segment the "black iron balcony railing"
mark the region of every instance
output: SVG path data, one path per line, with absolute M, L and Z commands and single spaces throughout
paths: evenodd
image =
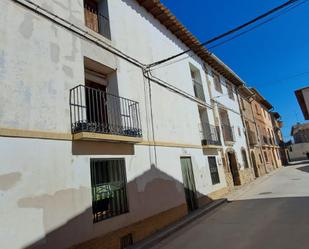
M 202 145 L 222 145 L 220 137 L 220 130 L 218 126 L 215 126 L 208 123 L 203 123 L 202 125 L 203 137 L 202 141 Z
M 70 90 L 70 103 L 71 125 L 72 133 L 87 132 L 99 133 L 135 137 L 141 137 L 142 135 L 140 115 L 138 102 L 111 94 L 107 93 L 104 91 L 82 85 L 79 85 Z
M 223 134 L 224 141 L 229 142 L 235 142 L 234 131 L 233 127 L 229 126 L 231 125 L 222 124 L 221 126 Z
M 194 88 L 195 97 L 203 101 L 205 101 L 205 96 L 203 88 L 202 83 L 199 82 L 195 80 L 193 80 L 193 84 Z
M 248 132 L 249 141 L 250 145 L 254 145 L 253 146 L 258 144 L 257 137 L 255 132 L 249 129 Z

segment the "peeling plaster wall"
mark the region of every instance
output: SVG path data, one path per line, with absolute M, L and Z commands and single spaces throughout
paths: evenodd
M 127 184 L 129 206 L 130 212 L 96 224 L 92 223 L 90 168 L 90 155 L 71 156 L 71 143 L 66 141 L 61 142 L 49 140 L 6 138 L 0 138 L 0 160 L 1 164 L 0 173 L 0 194 L 1 198 L 0 207 L 0 216 L 1 224 L 0 233 L 1 247 L 13 249 L 25 247 L 34 243 L 44 248 L 63 248 L 95 237 L 144 219 L 150 216 L 180 205 L 185 203 L 180 162 L 180 156 L 191 156 L 197 190 L 200 197 L 208 194 L 210 189 L 216 190 L 226 186 L 224 179 L 223 167 L 219 165 L 219 171 L 221 183 L 212 188 L 209 171 L 206 165 L 206 158 L 202 155 L 200 150 L 193 149 L 165 148 L 158 148 L 157 152 L 158 160 L 158 167 L 150 166 L 150 158 L 146 157 L 148 148 L 144 146 L 136 146 L 134 156 L 122 155 L 113 156 L 107 155 L 95 155 L 91 158 L 114 157 L 120 157 L 125 158 L 126 164 L 128 186 Z M 12 157 L 12 150 L 19 157 Z
M 212 186 L 207 158 L 201 149 L 186 149 L 161 147 L 133 146 L 129 148 L 119 147 L 95 144 L 96 153 L 91 154 L 94 150 L 89 151 L 89 144 L 77 147 L 70 141 L 59 141 L 39 139 L 0 138 L 0 218 L 1 222 L 0 233 L 1 248 L 8 249 L 23 248 L 33 244 L 43 248 L 63 248 L 106 233 L 185 203 L 180 156 L 191 156 L 198 195 L 201 197 L 226 186 L 223 166 L 218 159 L 220 183 Z M 69 97 L 69 90 L 79 84 L 84 84 L 84 56 L 97 61 L 116 71 L 119 95 L 140 102 L 144 140 L 151 140 L 200 145 L 199 116 L 197 104 L 155 84 L 151 84 L 151 90 L 140 69 L 70 32 L 8 0 L 2 0 L 0 4 L 1 13 L 0 24 L 0 127 L 57 132 L 70 132 Z M 133 0 L 113 1 L 109 2 L 112 41 L 106 42 L 147 63 L 181 51 L 185 47 L 157 21 Z M 128 197 L 130 212 L 96 224 L 92 224 L 90 169 L 90 158 L 125 157 L 128 182 Z M 199 69 L 207 103 L 211 103 L 202 61 L 196 58 L 185 60 L 153 72 L 154 75 L 164 79 L 189 94 L 194 95 L 189 63 Z M 81 0 L 52 1 L 36 0 L 36 3 L 84 28 L 83 4 Z M 214 123 L 214 115 L 209 108 L 208 113 L 210 122 Z M 243 144 L 239 138 L 235 146 L 238 151 Z M 150 89 L 153 109 L 150 113 Z M 241 120 L 234 116 L 232 120 L 241 124 Z M 151 128 L 153 115 L 154 135 Z

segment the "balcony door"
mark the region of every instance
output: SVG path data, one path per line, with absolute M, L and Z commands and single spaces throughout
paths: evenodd
M 223 109 L 219 109 L 219 114 L 221 122 L 223 125 L 230 126 L 230 121 L 228 116 L 228 112 L 227 111 Z
M 224 140 L 227 141 L 231 142 L 234 141 L 233 132 L 232 127 L 231 127 L 229 118 L 228 113 L 225 109 L 220 108 L 219 110 L 219 114 L 221 122 L 221 124 Z
M 85 76 L 86 76 L 85 81 L 86 88 L 85 89 L 86 112 L 87 116 L 87 123 L 89 127 L 92 131 L 103 132 L 108 132 L 109 128 L 108 122 L 107 95 L 106 96 L 107 84 L 106 75 L 90 71 L 86 69 Z
M 209 120 L 207 110 L 206 108 L 199 108 L 199 112 L 201 124 L 202 131 L 203 137 L 203 139 L 210 139 L 211 137 L 211 132 L 209 124 Z

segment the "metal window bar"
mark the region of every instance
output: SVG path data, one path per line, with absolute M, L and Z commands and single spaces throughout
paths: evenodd
M 218 170 L 216 159 L 215 157 L 208 157 L 208 159 L 210 171 L 212 182 L 213 185 L 216 184 L 220 183 L 220 180 Z
M 136 137 L 142 137 L 142 133 L 139 107 L 139 103 L 129 99 L 110 94 L 100 90 L 82 85 L 78 85 L 70 90 L 70 102 L 71 124 L 71 129 L 73 134 L 80 132 L 89 132 Z
M 112 217 L 128 212 L 127 196 L 126 189 L 127 179 L 126 181 L 125 163 L 124 159 L 91 159 L 91 172 L 92 194 L 92 199 L 93 221 L 95 223 L 106 219 Z
M 97 5 L 99 4 L 94 1 L 85 0 L 84 3 L 84 8 L 86 19 L 86 26 L 95 31 L 96 32 L 100 33 L 108 37 L 110 36 L 109 21 L 109 17 L 99 11 L 99 6 Z
M 203 136 L 202 145 L 219 145 L 223 144 L 221 143 L 220 134 L 220 130 L 218 126 L 212 125 L 208 123 L 202 123 Z
M 233 142 L 235 141 L 234 134 L 234 128 L 229 125 L 225 124 L 223 124 L 221 125 L 224 139 L 227 142 Z

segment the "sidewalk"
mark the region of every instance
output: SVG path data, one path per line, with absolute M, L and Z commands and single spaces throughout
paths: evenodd
M 128 247 L 128 249 L 145 249 L 150 248 L 157 244 L 172 234 L 199 218 L 205 215 L 211 211 L 224 204 L 226 204 L 230 201 L 236 200 L 239 197 L 244 194 L 248 191 L 253 187 L 260 184 L 268 179 L 275 174 L 280 171 L 281 167 L 265 175 L 260 177 L 249 183 L 245 185 L 237 187 L 230 193 L 221 199 L 214 201 L 208 205 L 200 208 L 189 214 L 178 222 L 174 223 L 152 235 L 144 240 L 138 242 L 132 246 Z
M 141 241 L 136 243 L 132 246 L 128 247 L 128 249 L 143 249 L 150 248 L 155 245 L 157 244 L 164 239 L 182 228 L 199 218 L 203 216 L 221 205 L 227 203 L 227 199 L 220 199 L 214 201 L 208 205 L 200 208 L 187 215 L 187 216 L 177 222 L 172 224 L 152 235 L 144 240 Z

